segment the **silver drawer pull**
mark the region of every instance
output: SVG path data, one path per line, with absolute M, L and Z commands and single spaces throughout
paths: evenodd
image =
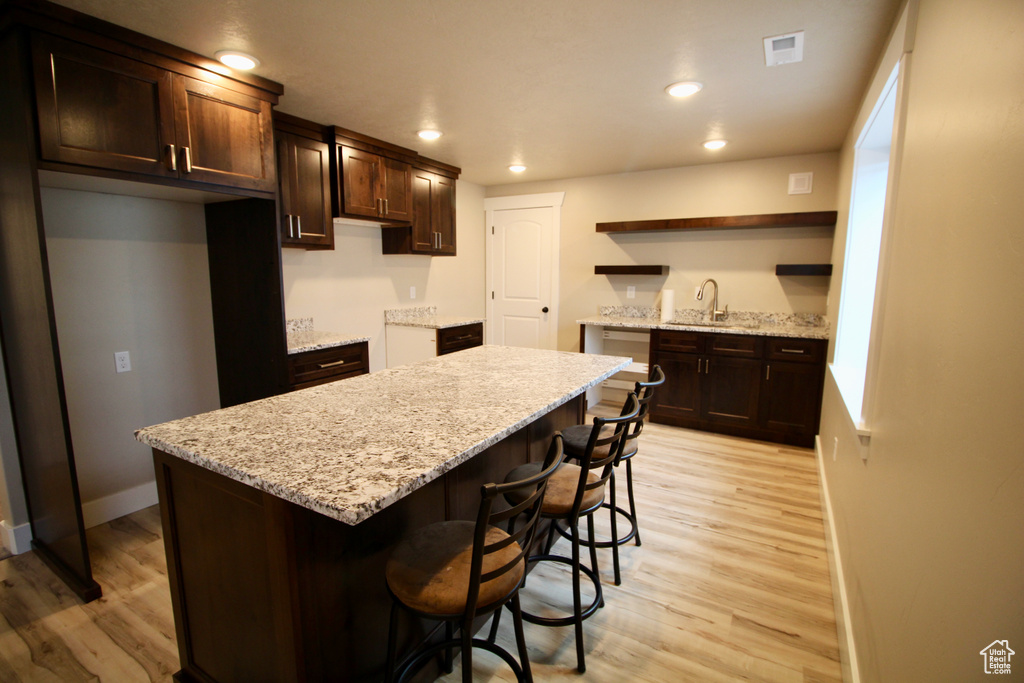
M 802 349 L 794 349 L 780 348 L 780 352 L 784 353 L 795 354 L 803 354 L 806 352 Z
M 345 359 L 329 363 L 324 363 L 318 364 L 320 369 L 324 369 L 332 367 L 339 366 L 345 363 Z

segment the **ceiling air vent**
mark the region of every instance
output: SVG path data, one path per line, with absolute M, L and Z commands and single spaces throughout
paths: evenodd
M 804 31 L 797 32 L 764 38 L 764 46 L 766 65 L 772 66 L 803 61 L 803 53 Z

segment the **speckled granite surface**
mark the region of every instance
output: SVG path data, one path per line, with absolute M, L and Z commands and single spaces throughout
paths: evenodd
M 627 366 L 630 358 L 494 346 L 482 346 L 422 362 L 352 378 L 138 430 L 135 437 L 142 443 L 348 524 L 357 524 Z
M 608 306 L 600 308 L 600 315 L 578 320 L 579 324 L 638 329 L 655 329 L 729 333 L 730 334 L 821 339 L 829 339 L 829 326 L 823 316 L 812 314 L 792 314 L 753 312 L 729 312 L 719 323 L 711 324 L 706 310 L 698 309 L 676 309 L 672 321 L 663 324 L 660 319 L 660 309 L 653 307 Z
M 415 307 L 385 310 L 385 324 L 411 327 L 420 327 L 434 329 L 442 329 L 476 323 L 484 322 L 485 318 L 478 318 L 437 315 L 436 306 L 428 306 L 424 307 Z
M 308 330 L 309 331 L 289 332 L 287 335 L 288 355 L 321 349 L 369 341 L 371 337 L 345 335 L 337 333 Z
M 371 337 L 346 335 L 334 332 L 314 331 L 313 317 L 286 319 L 287 351 L 289 355 L 310 351 L 369 341 Z

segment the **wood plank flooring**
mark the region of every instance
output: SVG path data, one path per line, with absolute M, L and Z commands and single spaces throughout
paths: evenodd
M 642 436 L 634 470 L 643 545 L 621 547 L 623 585 L 611 586 L 611 551 L 599 552 L 606 605 L 584 624 L 588 671 L 581 677 L 575 670 L 575 647 L 571 627 L 549 628 L 526 623 L 526 635 L 536 681 L 706 681 L 839 682 L 841 674 L 813 451 L 648 424 Z M 169 681 L 178 664 L 158 510 L 153 507 L 88 531 L 94 575 L 105 591 L 102 599 L 83 606 L 31 552 L 0 562 L 0 681 Z M 562 609 L 571 603 L 568 575 L 558 566 L 532 573 L 524 593 L 524 608 L 539 612 Z M 475 652 L 474 675 L 477 680 L 513 680 L 509 671 L 491 654 Z M 510 618 L 503 617 L 499 640 L 514 652 Z M 567 551 L 567 541 L 559 540 L 555 551 Z M 457 668 L 445 681 L 462 680 Z M 601 514 L 599 533 L 608 527 Z

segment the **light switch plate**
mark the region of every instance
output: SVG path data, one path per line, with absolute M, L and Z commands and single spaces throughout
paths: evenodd
M 416 297 L 416 287 L 414 286 L 410 286 L 410 299 L 414 300 Z
M 634 299 L 635 297 L 635 286 L 627 286 L 626 294 L 626 298 L 629 299 Z

